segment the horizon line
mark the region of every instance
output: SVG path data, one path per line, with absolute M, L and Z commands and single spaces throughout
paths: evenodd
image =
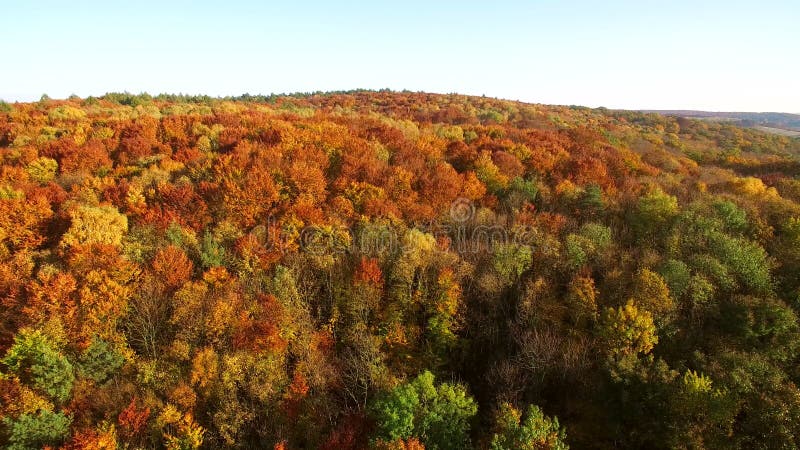
M 126 90 L 122 91 L 111 91 L 98 95 L 81 96 L 76 94 L 71 94 L 66 97 L 52 97 L 46 93 L 42 94 L 39 100 L 19 100 L 21 99 L 8 100 L 0 94 L 0 101 L 9 104 L 27 104 L 39 102 L 46 97 L 51 100 L 60 101 L 67 101 L 76 97 L 81 100 L 92 98 L 100 99 L 110 95 L 148 96 L 154 99 L 165 96 L 207 97 L 211 100 L 247 102 L 241 97 L 303 97 L 303 96 L 368 93 L 419 94 L 449 96 L 459 96 L 475 98 L 486 98 L 495 100 L 534 105 L 569 107 L 578 107 L 592 109 L 603 109 L 613 111 L 630 111 L 648 113 L 664 114 L 685 112 L 706 113 L 743 113 L 800 115 L 800 111 L 794 112 L 771 110 L 727 110 L 708 108 L 697 109 L 687 108 L 626 108 L 560 103 L 546 103 L 494 96 L 483 94 L 479 95 L 454 92 L 443 93 L 439 92 L 404 89 L 382 88 L 356 88 L 340 90 L 298 91 L 277 93 L 273 92 L 268 94 L 260 93 L 253 94 L 246 92 L 236 95 L 218 95 L 162 92 L 157 94 L 146 92 L 133 93 Z

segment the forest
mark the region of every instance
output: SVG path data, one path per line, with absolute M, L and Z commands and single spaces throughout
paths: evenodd
M 384 91 L 353 91 L 227 98 L 116 93 L 103 96 L 0 105 L 0 447 L 11 449 L 190 449 L 213 448 L 441 450 L 458 449 L 788 449 L 800 447 L 800 140 L 721 123 L 647 113 L 521 103 L 482 97 Z

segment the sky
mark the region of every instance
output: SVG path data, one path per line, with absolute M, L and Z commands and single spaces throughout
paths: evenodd
M 282 1 L 69 1 L 0 0 L 0 98 L 9 101 L 36 101 L 45 93 L 53 98 L 98 95 L 108 92 L 205 94 L 215 96 L 380 88 L 488 96 L 537 103 L 632 109 L 693 109 L 717 111 L 771 111 L 800 113 L 800 4 L 797 0 L 723 1 L 569 1 L 565 0 L 497 1 Z

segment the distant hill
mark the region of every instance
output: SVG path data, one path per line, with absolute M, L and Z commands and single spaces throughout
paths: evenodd
M 793 136 L 800 136 L 800 115 L 787 113 L 765 112 L 717 112 L 682 110 L 647 110 L 642 112 L 661 114 L 671 116 L 678 116 L 706 120 L 734 122 L 741 126 L 758 128 L 764 131 Z

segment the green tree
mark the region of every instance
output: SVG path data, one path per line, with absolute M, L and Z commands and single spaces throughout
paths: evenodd
M 588 263 L 588 256 L 585 248 L 585 240 L 576 234 L 569 234 L 565 239 L 564 247 L 567 264 L 572 268 L 576 269 L 581 267 Z
M 558 419 L 545 416 L 539 407 L 535 405 L 530 405 L 523 420 L 520 412 L 510 404 L 504 403 L 501 407 L 495 420 L 495 433 L 492 438 L 491 445 L 491 450 L 568 450 L 570 446 L 566 445 L 566 430 L 560 426 Z
M 679 212 L 677 198 L 667 194 L 659 189 L 655 190 L 639 199 L 633 213 L 632 226 L 638 237 L 642 240 L 665 236 L 667 231 L 672 225 Z
M 477 412 L 477 404 L 467 393 L 463 386 L 449 383 L 434 384 L 434 375 L 426 370 L 412 381 L 401 384 L 373 401 L 370 410 L 377 423 L 377 438 L 387 441 L 415 437 L 420 439 L 426 448 L 434 450 L 462 449 L 468 446 L 470 441 L 469 434 L 470 422 Z
M 735 279 L 728 268 L 712 255 L 706 254 L 699 254 L 692 257 L 689 262 L 692 269 L 711 282 L 718 289 L 729 292 L 732 291 L 738 287 Z
M 706 312 L 710 309 L 716 289 L 714 285 L 703 275 L 696 274 L 691 277 L 687 290 L 690 310 L 692 317 L 696 318 L 704 316 Z
M 201 247 L 200 256 L 203 267 L 208 268 L 224 266 L 226 259 L 226 251 L 224 246 L 216 239 L 212 233 L 205 233 L 201 243 Z
M 523 206 L 526 202 L 533 203 L 537 196 L 539 191 L 538 185 L 535 180 L 526 180 L 520 177 L 514 177 L 509 183 L 507 187 L 503 192 L 503 198 L 506 204 L 512 209 L 518 209 Z
M 532 252 L 530 247 L 507 243 L 495 245 L 492 263 L 495 270 L 500 276 L 506 284 L 512 284 L 517 281 L 522 274 L 529 268 L 532 262 Z
M 739 233 L 744 232 L 748 225 L 747 217 L 746 213 L 733 202 L 725 200 L 720 200 L 712 204 L 712 207 L 717 216 L 723 224 L 726 230 L 730 232 Z
M 762 354 L 781 361 L 789 360 L 795 356 L 800 348 L 800 330 L 795 312 L 782 301 L 775 299 L 764 299 L 756 297 L 739 295 L 733 297 L 723 305 L 722 311 L 723 329 L 739 339 L 747 348 L 758 351 Z
M 53 412 L 45 410 L 40 410 L 35 414 L 23 414 L 14 419 L 7 417 L 3 419 L 8 437 L 8 450 L 38 450 L 45 446 L 54 446 L 59 444 L 67 437 L 72 419 L 60 412 Z
M 583 211 L 590 216 L 596 215 L 605 209 L 605 202 L 602 190 L 597 184 L 590 184 L 584 187 L 584 191 L 579 200 L 579 205 L 582 210 Z
M 592 223 L 588 223 L 581 227 L 577 234 L 569 234 L 565 239 L 565 249 L 568 265 L 572 268 L 577 268 L 596 260 L 609 248 L 612 242 L 612 237 L 610 228 L 600 224 Z
M 115 372 L 121 368 L 125 360 L 124 356 L 110 343 L 96 336 L 91 342 L 88 348 L 84 351 L 79 360 L 78 369 L 80 375 L 91 379 L 96 382 L 101 383 L 109 379 Z
M 690 286 L 691 274 L 689 267 L 682 261 L 673 259 L 669 259 L 659 267 L 658 272 L 663 278 L 667 285 L 670 293 L 675 300 L 680 299 Z
M 769 361 L 768 357 L 756 352 L 723 351 L 715 357 L 719 365 L 717 374 L 712 374 L 715 381 L 719 380 L 719 385 L 734 397 L 736 410 L 730 415 L 735 418 L 732 431 L 722 442 L 734 448 L 752 448 L 767 449 L 796 448 L 800 432 L 800 390 L 783 369 Z
M 725 389 L 717 389 L 709 376 L 693 370 L 687 370 L 681 378 L 675 380 L 675 392 L 668 398 L 671 405 L 671 415 L 674 419 L 671 447 L 706 448 L 719 448 L 730 440 L 731 427 L 736 411 L 735 407 L 736 403 Z
M 715 255 L 736 277 L 740 284 L 756 294 L 769 294 L 772 289 L 772 278 L 766 252 L 760 245 L 743 238 L 735 238 L 719 232 L 709 235 L 709 245 Z
M 610 227 L 596 223 L 586 223 L 579 229 L 579 235 L 585 239 L 590 244 L 590 253 L 598 253 L 609 247 L 612 243 L 612 233 Z
M 14 343 L 1 362 L 24 383 L 28 383 L 58 401 L 64 401 L 69 397 L 74 380 L 73 366 L 61 352 L 56 344 L 39 330 L 23 329 L 14 337 Z

